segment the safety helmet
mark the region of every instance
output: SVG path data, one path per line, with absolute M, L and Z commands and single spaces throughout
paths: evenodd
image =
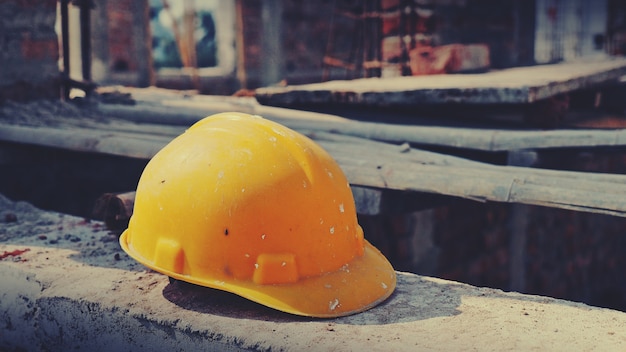
M 145 266 L 176 279 L 199 285 L 231 292 L 264 305 L 293 314 L 318 317 L 333 317 L 351 314 L 371 308 L 390 296 L 396 285 L 395 272 L 386 258 L 366 240 L 357 220 L 353 196 L 345 175 L 332 157 L 312 140 L 284 126 L 257 116 L 230 112 L 213 115 L 196 123 L 157 153 L 145 167 L 137 186 L 133 215 L 119 242 L 125 252 Z

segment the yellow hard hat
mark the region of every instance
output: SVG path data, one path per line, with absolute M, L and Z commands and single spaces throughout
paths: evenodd
M 145 266 L 178 280 L 231 292 L 264 305 L 293 314 L 318 317 L 333 317 L 351 314 L 371 308 L 390 296 L 396 285 L 395 272 L 386 258 L 365 239 L 357 220 L 353 196 L 345 175 L 329 154 L 310 139 L 282 125 L 259 117 L 241 113 L 221 113 L 203 119 L 173 140 L 153 157 L 143 171 L 137 187 L 133 215 L 119 242 L 125 252 Z

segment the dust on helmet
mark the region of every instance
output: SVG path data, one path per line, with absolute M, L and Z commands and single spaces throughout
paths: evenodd
M 395 271 L 385 257 L 365 239 L 357 220 L 353 196 L 345 175 L 332 157 L 312 140 L 282 125 L 259 117 L 241 113 L 222 113 L 200 120 L 157 153 L 146 166 L 138 183 L 133 215 L 119 242 L 125 252 L 147 267 L 176 279 L 199 285 L 231 292 L 264 305 L 293 314 L 318 317 L 337 317 L 363 311 L 376 305 L 390 296 L 396 285 Z

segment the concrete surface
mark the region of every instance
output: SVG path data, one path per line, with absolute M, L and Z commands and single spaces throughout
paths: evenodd
M 0 351 L 57 351 L 78 350 L 101 351 L 188 351 L 192 350 L 225 351 L 253 350 L 258 351 L 336 351 L 465 350 L 496 351 L 517 350 L 610 351 L 626 349 L 626 313 L 549 298 L 511 293 L 398 272 L 398 289 L 385 303 L 364 313 L 336 319 L 312 319 L 293 316 L 269 309 L 224 292 L 178 283 L 170 284 L 168 278 L 147 270 L 127 257 L 119 248 L 116 235 L 108 233 L 102 223 L 36 209 L 27 203 L 11 201 L 0 195 L 0 335 Z

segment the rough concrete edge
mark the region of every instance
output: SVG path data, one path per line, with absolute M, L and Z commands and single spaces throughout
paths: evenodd
M 15 236 L 0 243 L 0 252 L 30 249 L 18 255 L 5 256 L 0 263 L 0 350 L 127 350 L 140 351 L 205 349 L 210 351 L 331 349 L 410 350 L 417 347 L 438 350 L 471 346 L 485 350 L 510 350 L 521 345 L 527 349 L 555 346 L 561 349 L 579 347 L 626 347 L 626 313 L 545 297 L 518 294 L 406 273 L 398 273 L 398 287 L 390 299 L 369 311 L 343 318 L 322 320 L 297 317 L 269 309 L 225 292 L 197 287 L 180 287 L 170 284 L 165 276 L 144 269 L 125 255 L 112 259 L 120 250 L 116 242 L 102 241 L 110 236 L 96 223 L 67 215 L 41 211 L 23 202 L 12 203 L 1 198 L 0 210 L 9 209 L 16 214 L 16 225 L 4 224 Z M 94 258 L 93 245 L 101 251 Z M 57 242 L 58 236 L 69 238 Z M 48 239 L 42 242 L 42 233 Z

